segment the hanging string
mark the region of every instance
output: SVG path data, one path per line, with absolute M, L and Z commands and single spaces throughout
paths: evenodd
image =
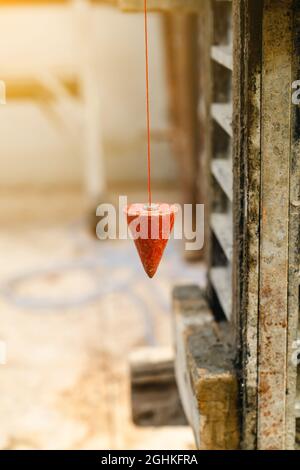
M 148 40 L 148 32 L 147 9 L 147 0 L 144 0 L 144 15 L 145 37 L 145 48 L 146 70 L 146 106 L 147 128 L 147 149 L 148 171 L 148 202 L 150 208 L 152 203 L 151 184 L 151 142 L 150 119 L 149 84 L 149 63 Z

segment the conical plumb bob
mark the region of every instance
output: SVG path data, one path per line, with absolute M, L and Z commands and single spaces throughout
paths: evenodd
M 164 203 L 156 204 L 150 204 L 135 203 L 129 205 L 124 209 L 127 217 L 127 221 L 131 235 L 134 241 L 140 258 L 146 273 L 151 278 L 155 275 L 162 258 L 165 249 L 169 240 L 174 226 L 175 216 L 177 210 L 176 206 Z

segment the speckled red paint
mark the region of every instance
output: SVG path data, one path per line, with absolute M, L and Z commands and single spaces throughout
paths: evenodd
M 157 204 L 156 207 L 150 209 L 144 204 L 131 204 L 126 208 L 127 222 L 130 230 L 133 236 L 136 247 L 144 268 L 148 276 L 152 278 L 156 272 L 169 239 L 174 226 L 175 216 L 177 210 L 176 206 L 167 204 Z

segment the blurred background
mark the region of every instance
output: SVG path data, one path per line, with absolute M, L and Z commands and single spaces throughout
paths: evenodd
M 6 345 L 6 364 L 0 366 L 0 449 L 191 449 L 194 444 L 190 429 L 182 423 L 176 426 L 140 427 L 133 423 L 131 412 L 129 357 L 137 348 L 159 347 L 168 352 L 172 347 L 170 299 L 173 284 L 189 281 L 204 284 L 205 272 L 198 257 L 193 264 L 186 262 L 181 243 L 170 242 L 158 274 L 152 282 L 146 278 L 132 243 L 128 241 L 98 241 L 95 235 L 96 224 L 95 209 L 102 202 L 115 202 L 121 194 L 136 202 L 146 200 L 146 141 L 143 15 L 138 13 L 123 13 L 116 8 L 82 0 L 55 2 L 0 2 L 0 79 L 6 83 L 6 104 L 0 107 L 0 177 L 1 183 L 0 230 L 0 341 Z M 193 159 L 197 151 L 187 137 L 176 143 L 182 137 L 177 127 L 172 98 L 176 95 L 170 63 L 170 26 L 161 14 L 149 14 L 153 176 L 154 197 L 157 201 L 188 202 L 194 201 Z M 177 37 L 177 49 L 186 46 L 193 23 Z M 192 85 L 184 78 L 182 82 L 187 94 L 191 97 Z

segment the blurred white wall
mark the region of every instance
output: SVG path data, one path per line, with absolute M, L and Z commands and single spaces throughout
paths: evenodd
M 100 124 L 104 143 L 105 157 L 109 181 L 142 180 L 146 178 L 145 106 L 143 15 L 138 14 L 128 15 L 106 7 L 96 7 L 93 15 L 96 43 L 96 61 L 102 105 L 102 120 Z M 30 101 L 8 101 L 6 106 L 0 106 L 0 185 L 17 185 L 77 184 L 82 182 L 83 164 L 80 150 L 81 136 L 80 128 L 70 110 L 68 118 L 73 135 L 48 115 L 46 108 Z M 59 6 L 0 8 L 0 80 L 10 69 L 39 70 L 53 68 L 72 69 L 76 66 L 78 59 L 74 37 L 74 17 L 71 8 Z M 159 15 L 149 15 L 152 124 L 156 134 L 168 130 L 167 91 L 161 21 Z M 153 176 L 156 180 L 174 181 L 177 173 L 172 155 L 170 144 L 167 140 L 153 138 Z

